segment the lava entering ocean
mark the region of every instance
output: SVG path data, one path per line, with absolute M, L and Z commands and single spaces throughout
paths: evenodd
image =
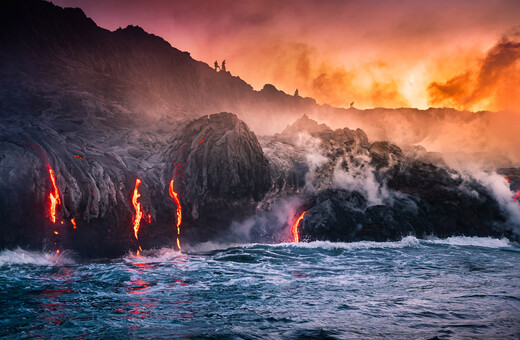
M 56 221 L 56 216 L 57 206 L 61 204 L 61 202 L 58 188 L 56 182 L 54 172 L 48 163 L 47 165 L 50 177 L 53 187 L 54 191 L 49 194 L 50 203 L 49 214 L 52 222 L 55 223 Z
M 179 237 L 180 233 L 180 226 L 182 222 L 182 210 L 180 202 L 178 195 L 178 193 L 174 191 L 174 179 L 172 179 L 169 184 L 169 193 L 172 198 L 175 202 L 177 206 L 176 213 L 177 217 L 176 224 L 177 230 L 177 234 Z M 181 250 L 179 238 L 178 236 L 177 238 L 177 245 L 180 251 L 180 248 Z
M 299 224 L 303 219 L 306 212 L 307 211 L 303 211 L 302 213 L 294 223 L 291 230 L 293 235 L 293 242 L 299 242 L 299 232 L 298 228 Z
M 133 194 L 132 203 L 136 212 L 136 213 L 133 220 L 134 224 L 133 229 L 134 227 L 134 230 L 135 238 L 138 239 L 138 232 L 140 227 L 140 223 L 143 215 L 140 202 L 138 202 L 138 198 L 141 196 L 138 190 L 138 186 L 139 186 L 141 182 L 140 179 L 136 179 L 136 182 Z

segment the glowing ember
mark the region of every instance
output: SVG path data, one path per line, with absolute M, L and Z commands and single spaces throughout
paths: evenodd
M 71 219 L 72 226 L 73 224 L 74 229 L 78 229 L 77 228 L 76 222 L 74 218 Z
M 142 249 L 140 245 L 139 248 L 136 253 L 136 256 L 139 257 L 141 256 Z
M 520 197 L 520 190 L 516 195 L 514 199 L 512 200 L 515 201 Z
M 148 217 L 148 223 L 151 223 L 151 214 L 149 214 Z
M 178 246 L 179 250 L 182 250 L 180 245 L 180 241 L 178 237 L 177 238 L 177 248 Z
M 135 238 L 138 239 L 138 232 L 140 227 L 140 223 L 143 215 L 140 202 L 137 201 L 140 196 L 141 196 L 138 190 L 138 186 L 140 185 L 141 181 L 138 179 L 136 179 L 136 182 L 132 200 L 133 205 L 136 212 L 136 213 L 133 220 L 134 222 L 134 227 L 133 225 L 134 230 Z
M 56 230 L 55 229 L 54 234 L 58 235 L 60 233 Z
M 512 180 L 509 178 L 504 179 L 508 182 L 510 182 Z
M 303 211 L 303 212 L 298 218 L 295 222 L 292 227 L 293 241 L 294 242 L 299 242 L 299 233 L 298 228 L 299 224 L 304 217 L 306 211 Z
M 51 181 L 54 189 L 54 192 L 49 193 L 50 204 L 49 215 L 50 213 L 51 220 L 54 224 L 56 221 L 56 212 L 57 206 L 61 204 L 58 187 L 57 187 L 54 173 L 52 169 L 48 163 L 47 165 Z
M 169 187 L 169 191 L 170 195 L 174 200 L 177 206 L 176 215 L 177 213 L 177 220 L 176 224 L 177 228 L 177 234 L 180 235 L 180 226 L 182 222 L 182 210 L 180 202 L 178 195 L 179 194 L 174 191 L 174 180 L 173 178 L 170 182 Z
M 205 139 L 204 138 L 198 143 L 201 144 L 203 143 Z
M 75 154 L 75 158 L 76 157 L 82 160 L 84 160 L 82 159 L 84 158 L 79 155 Z
M 60 252 L 59 248 L 58 250 L 57 248 L 56 253 L 59 254 Z

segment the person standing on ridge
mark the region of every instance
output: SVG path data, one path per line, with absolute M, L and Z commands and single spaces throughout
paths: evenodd
M 215 71 L 218 71 L 219 67 L 220 68 L 218 64 L 218 61 L 215 61 L 214 64 Z
M 224 60 L 223 59 L 222 64 L 221 71 L 226 72 L 226 61 Z

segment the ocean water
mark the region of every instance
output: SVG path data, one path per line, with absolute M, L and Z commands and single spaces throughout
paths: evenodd
M 25 251 L 20 249 L 0 251 L 0 336 L 8 338 L 78 338 L 257 339 L 346 339 L 387 338 L 394 339 L 509 338 L 518 339 L 520 335 L 520 249 L 503 239 L 457 237 L 440 240 L 419 240 L 409 236 L 398 242 L 377 243 L 373 242 L 341 243 L 320 242 L 271 245 L 256 244 L 240 245 L 205 244 L 179 252 L 169 249 L 146 251 L 140 258 L 132 255 L 109 261 L 79 261 L 65 251 L 59 255 Z

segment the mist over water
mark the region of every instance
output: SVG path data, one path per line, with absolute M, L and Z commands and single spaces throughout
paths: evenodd
M 303 337 L 332 339 L 382 337 L 409 339 L 414 338 L 490 337 L 513 338 L 520 334 L 520 250 L 506 239 L 459 237 L 425 240 L 407 237 L 397 242 L 367 242 L 345 243 L 318 242 L 304 243 L 230 245 L 209 243 L 186 249 L 187 254 L 168 249 L 145 251 L 142 257 L 128 256 L 110 261 L 75 262 L 72 254 L 56 255 L 28 252 L 20 249 L 0 252 L 1 317 L 0 322 L 0 336 L 14 337 L 77 337 L 81 336 L 127 338 L 260 339 L 298 339 Z

